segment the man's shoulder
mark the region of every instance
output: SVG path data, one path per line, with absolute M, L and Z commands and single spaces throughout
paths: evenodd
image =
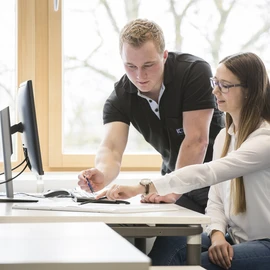
M 212 77 L 212 73 L 211 68 L 208 62 L 207 62 L 203 59 L 197 56 L 191 54 L 178 52 L 169 52 L 169 54 L 165 65 L 164 76 L 164 80 L 165 84 L 167 84 L 174 80 L 175 80 L 179 83 L 187 78 L 191 78 L 192 76 L 197 77 L 197 73 L 204 74 L 205 74 L 204 78 L 208 78 Z
M 200 57 L 196 56 L 192 54 L 187 53 L 175 52 L 169 52 L 168 60 L 174 62 L 172 61 L 181 62 L 185 62 L 192 63 L 199 62 L 203 62 L 207 63 L 207 61 Z
M 137 89 L 133 83 L 129 80 L 126 74 L 122 76 L 121 79 L 114 84 L 114 88 L 117 93 L 121 95 L 122 95 L 127 92 L 130 93 L 137 93 Z
M 137 89 L 131 82 L 125 74 L 121 79 L 114 84 L 114 88 L 110 95 L 109 96 L 106 101 L 106 105 L 110 103 L 117 107 L 118 106 L 124 106 L 126 107 L 129 102 L 133 99 L 134 95 L 137 95 Z

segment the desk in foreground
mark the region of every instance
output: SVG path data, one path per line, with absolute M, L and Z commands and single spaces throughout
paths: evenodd
M 3 270 L 56 270 L 87 270 L 91 269 L 104 270 L 110 269 L 111 270 L 149 270 L 150 259 L 131 244 L 103 223 L 82 223 L 74 222 L 72 223 L 24 223 L 0 224 L 0 269 Z
M 209 224 L 211 218 L 201 214 L 184 208 L 179 206 L 179 210 L 175 211 L 166 211 L 167 204 L 163 204 L 159 206 L 164 208 L 164 212 L 125 213 L 95 213 L 79 212 L 57 211 L 21 210 L 17 209 L 12 209 L 12 203 L 2 203 L 0 206 L 0 223 L 33 222 L 104 222 L 124 237 L 135 237 L 135 245 L 140 248 L 136 241 L 145 238 L 159 236 L 187 236 L 187 264 L 192 265 L 200 265 L 201 245 L 201 239 L 202 225 Z M 132 204 L 137 202 L 132 200 Z M 144 252 L 143 248 L 140 249 Z
M 206 269 L 199 266 L 153 266 L 148 269 L 150 270 L 206 270 Z

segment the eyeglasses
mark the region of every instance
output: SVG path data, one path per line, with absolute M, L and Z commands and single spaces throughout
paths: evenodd
M 214 78 L 210 78 L 210 82 L 213 89 L 214 89 L 217 85 L 219 89 L 222 93 L 228 93 L 230 88 L 235 87 L 240 87 L 238 86 L 246 87 L 246 85 L 242 84 L 229 84 L 231 85 L 223 83 Z

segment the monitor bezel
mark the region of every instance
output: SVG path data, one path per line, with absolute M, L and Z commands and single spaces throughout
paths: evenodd
M 36 114 L 33 89 L 31 79 L 20 84 L 17 97 L 17 104 L 19 123 L 15 125 L 11 126 L 10 119 L 10 115 L 9 106 L 0 111 L 2 144 L 3 148 L 3 155 L 6 191 L 6 198 L 2 197 L 0 198 L 0 202 L 36 202 L 36 199 L 26 198 L 14 198 L 14 195 L 12 178 L 11 157 L 13 153 L 12 140 L 12 135 L 20 131 L 23 150 L 28 167 L 36 176 L 38 181 L 44 173 L 41 154 Z
M 34 96 L 32 81 L 28 80 L 20 84 L 18 92 L 17 103 L 18 113 L 18 117 L 21 124 L 22 124 L 23 130 L 21 134 L 22 144 L 24 150 L 25 156 L 27 152 L 27 154 L 29 161 L 29 169 L 37 175 L 44 175 L 40 145 L 39 139 L 38 126 L 36 116 Z

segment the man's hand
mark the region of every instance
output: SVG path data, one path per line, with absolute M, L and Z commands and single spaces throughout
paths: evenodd
M 79 178 L 78 184 L 81 188 L 82 189 L 88 192 L 92 192 L 89 187 L 88 181 L 89 182 L 94 192 L 98 191 L 104 188 L 105 186 L 105 178 L 103 173 L 97 169 L 95 168 L 91 168 L 86 170 L 81 171 L 79 175 L 78 176 L 78 180 Z
M 175 203 L 181 195 L 172 193 L 170 194 L 164 195 L 166 196 L 161 196 L 156 193 L 151 193 L 146 196 L 142 196 L 141 202 L 144 203 Z
M 231 263 L 233 256 L 233 249 L 231 245 L 227 242 L 222 232 L 216 231 L 217 232 L 213 232 L 211 239 L 212 243 L 208 251 L 209 258 L 211 262 L 225 269 L 229 269 L 231 267 Z

